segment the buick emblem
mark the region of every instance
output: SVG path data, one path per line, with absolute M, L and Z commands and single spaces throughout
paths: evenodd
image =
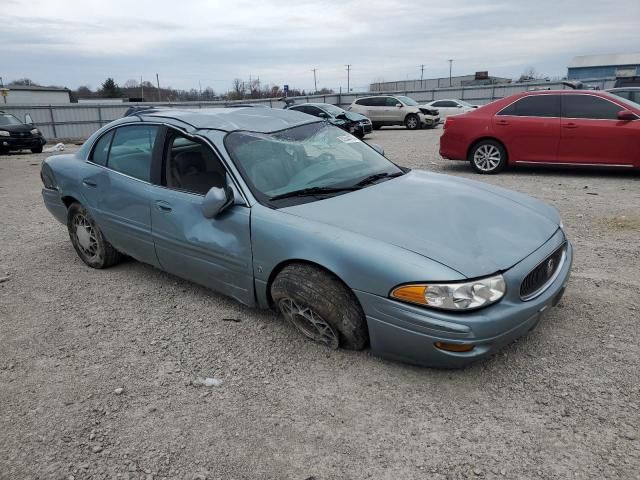
M 548 260 L 546 266 L 546 271 L 547 277 L 551 277 L 554 272 L 555 266 L 555 260 L 552 258 Z

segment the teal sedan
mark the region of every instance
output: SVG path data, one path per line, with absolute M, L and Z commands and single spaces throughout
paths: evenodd
M 304 336 L 331 348 L 370 349 L 377 355 L 416 364 L 440 367 L 460 367 L 488 356 L 534 328 L 546 312 L 558 302 L 565 291 L 572 263 L 572 249 L 555 208 L 526 195 L 474 181 L 400 167 L 384 157 L 381 147 L 371 146 L 333 125 L 303 113 L 286 110 L 243 108 L 188 110 L 154 108 L 138 110 L 105 126 L 90 137 L 77 153 L 46 158 L 41 167 L 43 201 L 51 214 L 67 227 L 72 245 L 87 266 L 102 270 L 115 264 L 125 255 L 227 295 L 248 306 L 275 309 Z

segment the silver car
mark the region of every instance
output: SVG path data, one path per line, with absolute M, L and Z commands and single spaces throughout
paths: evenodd
M 454 99 L 440 99 L 424 104 L 424 107 L 431 108 L 437 108 L 441 119 L 444 119 L 449 116 L 465 113 L 477 108 L 477 106 L 468 103 L 462 100 Z
M 413 130 L 425 127 L 434 128 L 439 123 L 440 119 L 438 110 L 434 108 L 421 106 L 414 100 L 408 97 L 400 95 L 389 96 L 385 95 L 376 96 L 357 98 L 347 109 L 350 111 L 364 115 L 372 121 L 374 129 L 378 129 L 383 126 L 404 125 L 408 129 Z
M 224 108 L 195 110 L 162 109 L 139 111 L 111 123 L 92 135 L 77 153 L 50 157 L 42 163 L 43 200 L 51 214 L 67 227 L 72 245 L 85 264 L 100 269 L 114 265 L 125 255 L 225 294 L 249 306 L 277 309 L 301 334 L 331 348 L 364 349 L 368 344 L 375 354 L 416 364 L 456 368 L 489 355 L 534 328 L 545 312 L 559 301 L 567 284 L 573 255 L 555 208 L 527 196 L 483 183 L 399 167 L 385 158 L 378 147 L 372 147 L 337 127 L 300 112 L 270 109 Z

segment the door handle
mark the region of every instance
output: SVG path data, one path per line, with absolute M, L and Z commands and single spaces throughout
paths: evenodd
M 82 180 L 82 184 L 88 187 L 92 187 L 93 188 L 97 187 L 97 183 L 93 180 L 86 178 Z
M 504 126 L 509 125 L 509 122 L 505 120 L 497 120 L 496 123 L 496 125 Z
M 162 212 L 168 212 L 172 211 L 172 206 L 166 202 L 164 201 L 156 201 L 156 209 Z
M 578 126 L 578 125 L 572 122 L 568 123 L 563 124 L 563 127 L 566 128 L 577 128 Z

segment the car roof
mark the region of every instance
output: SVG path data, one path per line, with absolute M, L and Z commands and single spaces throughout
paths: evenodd
M 282 130 L 301 125 L 318 122 L 316 118 L 300 112 L 282 109 L 260 108 L 241 107 L 237 108 L 213 108 L 191 109 L 176 109 L 172 108 L 158 109 L 148 113 L 140 112 L 136 115 L 147 122 L 162 118 L 176 119 L 197 129 L 213 129 L 229 132 L 243 130 L 264 133 L 268 133 Z
M 604 91 L 610 92 L 625 91 L 636 91 L 640 90 L 640 86 L 630 86 L 626 87 L 619 87 L 611 88 Z

